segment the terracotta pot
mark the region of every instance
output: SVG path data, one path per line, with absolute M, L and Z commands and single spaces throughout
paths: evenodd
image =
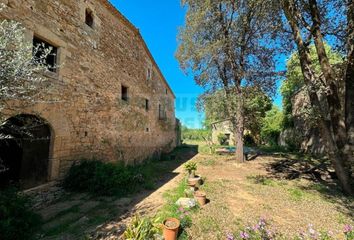
M 200 206 L 204 206 L 206 203 L 206 193 L 201 191 L 196 191 L 194 197 L 195 195 L 195 198 L 199 204 Z
M 189 170 L 189 174 L 188 178 L 194 178 L 195 176 L 195 170 L 191 170 L 190 172 Z
M 174 218 L 167 218 L 163 223 L 163 235 L 165 240 L 176 240 L 178 235 L 180 225 L 180 221 L 178 219 Z
M 199 177 L 196 177 L 192 178 L 188 178 L 188 185 L 192 187 L 196 187 L 199 183 L 200 179 Z

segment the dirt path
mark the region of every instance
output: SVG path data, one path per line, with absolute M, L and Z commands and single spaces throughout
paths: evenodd
M 142 216 L 154 216 L 158 211 L 165 203 L 163 196 L 164 193 L 176 187 L 183 178 L 184 174 L 183 166 L 181 165 L 172 172 L 177 175 L 171 179 L 159 188 L 143 199 L 139 202 L 132 204 L 127 208 L 132 209 L 117 219 L 101 226 L 94 231 L 93 239 L 98 240 L 110 240 L 117 239 L 121 236 L 125 229 L 127 224 L 130 222 L 133 216 L 138 214 Z M 191 161 L 199 157 L 198 155 L 191 159 Z M 135 197 L 138 199 L 141 199 L 140 195 Z
M 87 194 L 80 194 L 68 193 L 64 191 L 56 185 L 48 185 L 47 189 L 43 189 L 35 194 L 36 201 L 42 203 L 36 207 L 38 213 L 42 216 L 44 223 L 42 227 L 41 239 L 49 240 L 60 239 L 66 240 L 89 239 L 117 239 L 125 229 L 126 225 L 134 214 L 149 215 L 154 215 L 160 207 L 164 204 L 163 193 L 170 189 L 172 189 L 181 181 L 183 169 L 183 163 L 192 159 L 197 158 L 196 148 L 190 147 L 178 152 L 175 160 L 163 161 L 158 163 L 165 171 L 161 173 L 161 178 L 155 183 L 156 187 L 154 190 L 145 190 L 139 193 L 123 198 L 109 197 L 94 197 Z

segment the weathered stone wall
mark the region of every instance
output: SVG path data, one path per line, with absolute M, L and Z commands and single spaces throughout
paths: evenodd
M 320 154 L 320 155 L 325 153 L 325 145 L 319 134 L 319 130 L 315 123 L 311 123 L 311 107 L 308 95 L 304 88 L 295 94 L 292 99 L 292 104 L 293 108 L 292 110 L 292 114 L 294 122 L 294 132 L 297 134 L 292 136 L 286 141 L 294 141 L 295 137 L 297 144 L 303 152 L 315 154 Z
M 0 0 L 7 5 L 0 17 L 19 21 L 25 26 L 27 41 L 32 42 L 34 35 L 58 47 L 58 59 L 59 68 L 56 73 L 45 74 L 50 83 L 34 102 L 11 100 L 9 105 L 1 114 L 2 121 L 12 116 L 23 113 L 36 115 L 46 120 L 52 128 L 49 180 L 61 177 L 76 159 L 93 158 L 111 161 L 123 161 L 127 163 L 135 163 L 161 152 L 173 149 L 176 144 L 174 101 L 174 95 L 157 66 L 140 35 L 139 31 L 105 0 Z M 93 29 L 85 24 L 85 14 L 87 8 L 93 12 L 94 20 Z M 121 99 L 121 84 L 128 87 L 129 99 L 128 103 Z M 159 120 L 159 104 L 166 109 L 166 120 Z M 149 110 L 145 110 L 145 99 L 149 99 Z M 152 73 L 150 78 L 148 72 Z
M 221 121 L 213 123 L 212 124 L 212 140 L 213 144 L 220 144 L 218 138 L 219 135 L 222 134 L 227 134 L 230 136 L 229 143 L 230 144 L 234 144 L 235 140 L 233 131 L 232 124 L 230 120 L 224 120 L 226 121 Z

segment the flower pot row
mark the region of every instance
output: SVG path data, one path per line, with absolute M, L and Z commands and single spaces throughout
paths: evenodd
M 202 191 L 198 190 L 198 187 L 203 184 L 201 177 L 197 176 L 196 176 L 192 178 L 188 178 L 188 187 L 189 185 L 192 189 L 194 193 L 194 198 L 196 199 L 200 206 L 204 206 L 205 205 L 207 200 L 206 197 L 206 193 Z
M 199 191 L 199 186 L 203 184 L 202 178 L 201 177 L 196 175 L 195 172 L 197 169 L 197 164 L 194 162 L 190 162 L 185 165 L 185 168 L 188 174 L 187 177 L 187 183 L 190 188 L 191 189 L 186 191 L 190 191 L 194 196 L 194 199 L 197 201 L 200 206 L 204 206 L 207 202 L 206 193 L 203 191 Z M 167 218 L 163 223 L 163 236 L 165 240 L 176 240 L 178 236 L 180 226 L 180 222 L 178 219 L 174 218 Z

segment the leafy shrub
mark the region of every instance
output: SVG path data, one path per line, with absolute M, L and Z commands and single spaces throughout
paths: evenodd
M 192 161 L 185 163 L 184 166 L 185 169 L 189 174 L 192 173 L 192 172 L 197 170 L 197 163 Z
M 8 188 L 0 191 L 0 238 L 3 240 L 20 240 L 25 239 L 27 240 L 34 239 L 36 233 L 39 229 L 40 224 L 41 220 L 40 216 L 34 213 L 30 208 L 31 202 L 29 198 L 21 195 L 13 188 Z
M 145 217 L 146 218 L 142 218 L 139 216 L 135 216 L 130 224 L 124 233 L 124 239 L 127 240 L 152 240 L 157 238 L 157 236 L 160 232 L 159 224 L 160 220 L 158 218 L 152 219 Z
M 125 166 L 121 163 L 105 163 L 93 160 L 91 161 L 84 160 L 79 163 L 72 166 L 63 182 L 64 188 L 71 191 L 84 192 L 89 192 L 96 195 L 121 196 L 137 191 L 142 188 L 151 188 L 153 184 L 153 180 L 154 174 L 151 170 L 151 166 L 149 164 L 145 164 L 138 166 Z
M 268 145 L 275 146 L 278 144 L 278 140 L 280 133 L 282 130 L 283 115 L 280 109 L 275 106 L 273 106 L 273 108 L 269 111 L 266 114 L 262 121 L 262 125 L 260 134 L 263 141 L 267 143 Z

